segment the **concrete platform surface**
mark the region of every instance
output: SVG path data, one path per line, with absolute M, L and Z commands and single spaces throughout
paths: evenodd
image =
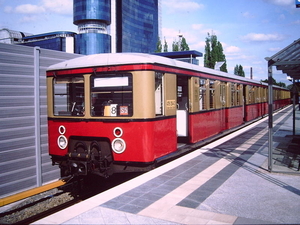
M 267 170 L 268 160 L 268 120 L 265 118 L 259 121 L 169 163 L 104 192 L 89 199 L 36 222 L 33 224 L 300 224 L 300 177 L 296 167 L 292 166 L 283 169 L 292 174 L 282 173 L 271 173 Z M 274 115 L 274 136 L 283 138 L 292 133 L 286 128 L 291 126 L 292 114 L 292 107 L 287 107 Z M 273 164 L 278 165 L 278 161 L 274 160 Z M 300 134 L 299 125 L 296 132 Z M 275 147 L 281 143 L 275 142 Z

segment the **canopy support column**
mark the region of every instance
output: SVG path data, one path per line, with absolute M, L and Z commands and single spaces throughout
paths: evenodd
M 273 88 L 272 67 L 272 66 L 271 62 L 268 62 L 268 140 L 268 168 L 269 172 L 272 172 L 273 152 Z

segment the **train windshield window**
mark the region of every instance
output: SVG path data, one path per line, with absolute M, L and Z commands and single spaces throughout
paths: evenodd
M 54 81 L 53 85 L 54 93 L 54 115 L 59 116 L 84 116 L 84 80 L 82 76 L 80 77 L 71 77 L 55 78 Z
M 91 110 L 92 116 L 107 117 L 132 116 L 133 112 L 133 107 L 132 84 L 132 74 L 103 74 L 91 76 Z

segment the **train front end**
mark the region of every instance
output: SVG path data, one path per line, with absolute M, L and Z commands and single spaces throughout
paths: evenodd
M 114 173 L 127 172 L 147 171 L 155 167 L 155 159 L 176 150 L 176 109 L 174 104 L 172 111 L 173 116 L 166 116 L 164 112 L 163 75 L 141 65 L 115 65 L 85 66 L 86 62 L 92 64 L 91 60 L 95 60 L 95 65 L 106 56 L 101 54 L 95 59 L 88 56 L 78 58 L 65 63 L 54 65 L 47 70 L 48 118 L 48 128 L 49 150 L 53 165 L 59 165 L 61 172 L 61 176 L 96 174 L 100 176 L 107 177 Z M 170 98 L 175 99 L 176 91 L 174 87 L 173 94 Z M 175 77 L 169 76 L 168 81 L 175 80 Z

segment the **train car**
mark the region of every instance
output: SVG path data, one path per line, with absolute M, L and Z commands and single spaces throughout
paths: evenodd
M 100 176 L 107 177 L 114 173 L 140 171 L 147 171 L 155 167 L 157 161 L 179 152 L 178 147 L 181 143 L 189 144 L 201 141 L 264 115 L 268 113 L 267 102 L 267 85 L 245 78 L 155 55 L 138 53 L 110 53 L 85 56 L 63 62 L 49 67 L 47 71 L 49 153 L 52 158 L 52 162 L 60 166 L 62 176 L 96 174 Z M 287 104 L 289 100 L 288 91 L 278 87 L 276 94 L 277 107 L 282 107 Z

